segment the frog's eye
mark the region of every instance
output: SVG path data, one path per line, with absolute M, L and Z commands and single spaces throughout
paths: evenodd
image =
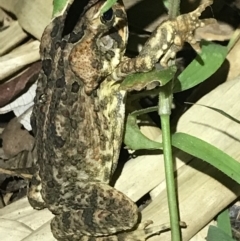
M 104 12 L 102 16 L 101 17 L 102 24 L 103 22 L 104 24 L 110 22 L 113 18 L 113 11 L 111 7 L 108 11 Z

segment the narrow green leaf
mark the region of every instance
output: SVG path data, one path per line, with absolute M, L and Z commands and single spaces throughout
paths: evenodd
M 240 183 L 240 163 L 219 149 L 212 145 L 200 139 L 190 135 L 183 133 L 175 133 L 172 137 L 172 145 L 182 150 L 207 162 L 215 167 L 221 171 L 234 180 L 238 183 Z
M 154 150 L 158 149 L 162 149 L 162 143 L 159 143 L 151 140 L 141 133 L 141 132 L 137 124 L 137 116 L 143 114 L 154 111 L 158 110 L 155 106 L 154 108 L 150 108 L 137 111 L 133 112 L 132 113 L 128 115 L 126 123 L 125 133 L 124 138 L 124 142 L 127 147 L 134 150 L 147 149 Z
M 220 109 L 209 106 L 204 105 L 200 104 L 196 104 L 188 102 L 184 102 L 187 104 L 197 105 L 205 107 L 217 112 L 222 115 L 231 120 L 239 124 L 240 124 L 240 121 L 227 113 L 224 111 Z
M 121 89 L 124 90 L 128 91 L 135 90 L 139 91 L 146 87 L 149 84 L 156 81 L 160 83 L 160 86 L 162 86 L 169 82 L 174 76 L 177 70 L 176 66 L 172 66 L 166 69 L 156 70 L 155 69 L 149 72 L 145 73 L 138 73 L 127 76 L 121 84 Z
M 207 241 L 236 241 L 223 231 L 219 228 L 211 225 L 209 228 L 207 236 Z
M 62 12 L 62 11 L 66 5 L 68 1 L 69 0 L 53 0 L 53 16 L 54 16 Z M 105 12 L 111 8 L 112 6 L 113 5 L 114 5 L 117 0 L 107 0 L 105 4 L 102 6 L 101 10 L 101 14 Z
M 226 47 L 220 45 L 205 41 L 202 41 L 202 51 L 187 67 L 178 77 L 178 82 L 176 82 L 173 90 L 174 92 L 178 92 L 191 88 L 196 85 L 202 82 L 212 75 L 221 66 L 225 59 L 228 51 Z
M 54 16 L 61 12 L 66 5 L 68 1 L 69 0 L 53 0 L 53 16 Z
M 231 226 L 230 218 L 228 209 L 226 209 L 220 213 L 217 217 L 217 224 L 218 228 L 219 228 L 231 237 L 232 237 L 232 233 Z
M 101 10 L 101 14 L 102 14 L 107 11 L 115 4 L 117 0 L 107 0 L 105 4 L 102 6 Z
M 163 0 L 164 7 L 169 10 L 170 2 L 169 0 Z

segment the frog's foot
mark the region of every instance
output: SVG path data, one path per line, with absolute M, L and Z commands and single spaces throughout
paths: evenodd
M 199 6 L 195 11 L 185 14 L 181 15 L 174 19 L 169 20 L 162 23 L 156 28 L 148 40 L 143 47 L 140 53 L 137 57 L 130 59 L 125 58 L 113 72 L 113 78 L 116 80 L 120 80 L 127 75 L 132 74 L 139 72 L 147 72 L 153 69 L 156 63 L 161 59 L 160 62 L 162 66 L 167 67 L 169 59 L 174 59 L 178 51 L 182 49 L 184 42 L 187 42 L 199 53 L 201 50 L 199 45 L 193 34 L 195 30 L 206 25 L 216 23 L 216 20 L 211 18 L 207 19 L 199 19 L 199 17 L 204 10 L 210 5 L 211 5 L 213 1 L 209 0 Z
M 34 174 L 32 178 L 30 187 L 28 189 L 28 198 L 30 205 L 34 208 L 38 210 L 40 210 L 46 207 L 46 205 L 42 197 L 41 192 L 42 187 L 41 183 L 41 179 L 39 175 L 39 170 L 37 170 Z
M 160 27 L 158 31 L 163 31 L 163 27 L 165 24 L 165 30 L 167 30 L 166 39 L 172 39 L 169 41 L 165 43 L 167 43 L 166 47 L 167 51 L 166 50 L 165 54 L 163 50 L 163 56 L 160 62 L 162 66 L 167 66 L 167 62 L 168 62 L 170 58 L 175 58 L 176 54 L 183 46 L 184 42 L 188 42 L 197 53 L 201 53 L 201 49 L 198 43 L 193 34 L 196 29 L 203 27 L 207 25 L 216 23 L 216 20 L 212 18 L 206 19 L 199 19 L 202 13 L 207 7 L 214 2 L 210 0 L 202 4 L 195 10 L 189 13 L 180 15 L 175 19 L 165 22 L 162 27 Z M 168 44 L 169 46 L 167 49 Z
M 161 232 L 169 230 L 171 228 L 170 223 L 167 223 L 155 226 L 149 227 L 147 227 L 151 224 L 153 224 L 153 221 L 149 220 L 146 220 L 140 224 L 136 230 L 131 231 L 123 233 L 117 234 L 118 240 L 125 241 L 144 241 L 150 237 L 151 236 L 155 235 L 159 235 Z M 187 227 L 185 222 L 181 222 L 180 220 L 180 226 L 184 228 Z

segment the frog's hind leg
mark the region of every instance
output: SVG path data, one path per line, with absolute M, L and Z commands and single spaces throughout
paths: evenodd
M 62 212 L 53 219 L 51 224 L 51 228 L 54 235 L 58 240 L 66 240 L 68 237 L 71 241 L 75 237 L 81 237 L 85 236 L 92 237 L 96 237 L 113 236 L 117 233 L 134 228 L 137 224 L 138 218 L 138 209 L 135 203 L 125 195 L 107 184 L 98 182 L 79 182 L 65 186 L 65 190 L 60 191 L 65 194 L 62 198 L 61 205 L 64 200 Z M 75 239 L 79 241 L 83 239 Z M 53 208 L 56 210 L 57 206 Z
M 86 183 L 76 183 L 65 186 L 66 190 L 62 190 L 64 194 L 64 202 L 62 212 L 53 219 L 51 224 L 51 228 L 54 235 L 58 240 L 63 241 L 69 240 L 74 241 L 133 241 L 145 241 L 150 236 L 158 234 L 164 230 L 169 229 L 169 224 L 148 227 L 153 221 L 146 221 L 137 226 L 138 220 L 138 209 L 135 203 L 125 195 L 107 184 L 98 182 L 88 182 Z
M 42 197 L 41 192 L 42 187 L 41 183 L 41 179 L 39 175 L 39 168 L 38 164 L 34 164 L 34 173 L 32 177 L 32 179 L 29 186 L 27 195 L 28 199 L 29 202 L 32 207 L 38 210 L 42 209 L 46 207 L 46 205 Z M 36 160 L 37 159 L 33 160 L 36 161 Z
M 92 238 L 91 240 L 103 241 L 118 240 L 132 240 L 136 241 L 139 240 L 143 241 L 150 235 L 149 232 L 153 230 L 145 227 L 149 225 L 149 222 L 148 222 L 137 227 L 138 219 L 138 208 L 135 203 L 124 194 L 105 183 L 93 182 L 88 183 L 77 183 L 65 187 L 65 190 L 62 190 L 64 194 L 64 205 L 61 214 L 56 216 L 52 221 L 51 226 L 54 236 L 59 240 L 86 240 L 83 238 Z

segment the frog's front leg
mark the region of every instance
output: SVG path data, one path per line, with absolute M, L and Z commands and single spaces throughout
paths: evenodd
M 60 213 L 58 212 L 52 221 L 51 226 L 53 234 L 57 240 L 62 241 L 70 240 L 73 241 L 86 240 L 97 241 L 115 241 L 119 240 L 126 241 L 144 241 L 149 236 L 155 233 L 159 233 L 163 228 L 163 226 L 159 226 L 152 228 L 146 228 L 151 222 L 148 221 L 144 223 L 140 224 L 138 228 L 136 226 L 139 218 L 138 213 L 138 209 L 135 203 L 124 194 L 105 183 L 95 182 L 80 183 L 78 182 L 65 187 L 64 194 L 65 199 L 60 201 L 60 206 L 62 203 L 62 208 Z M 60 210 L 58 206 L 49 208 L 54 212 L 54 209 Z
M 142 72 L 147 72 L 153 69 L 154 66 L 159 60 L 161 58 L 160 62 L 162 66 L 166 67 L 168 63 L 169 59 L 175 58 L 176 54 L 183 46 L 184 42 L 188 42 L 198 53 L 201 50 L 196 40 L 193 35 L 194 30 L 198 28 L 206 25 L 215 23 L 217 21 L 214 19 L 205 19 L 201 20 L 199 17 L 206 7 L 212 4 L 214 1 L 210 0 L 200 5 L 195 11 L 186 14 L 180 15 L 176 19 L 170 20 L 164 22 L 158 27 L 157 27 L 143 47 L 143 48 L 137 57 L 131 59 L 127 58 L 121 62 L 117 69 L 114 71 L 113 76 L 117 81 L 128 75 L 133 73 Z

